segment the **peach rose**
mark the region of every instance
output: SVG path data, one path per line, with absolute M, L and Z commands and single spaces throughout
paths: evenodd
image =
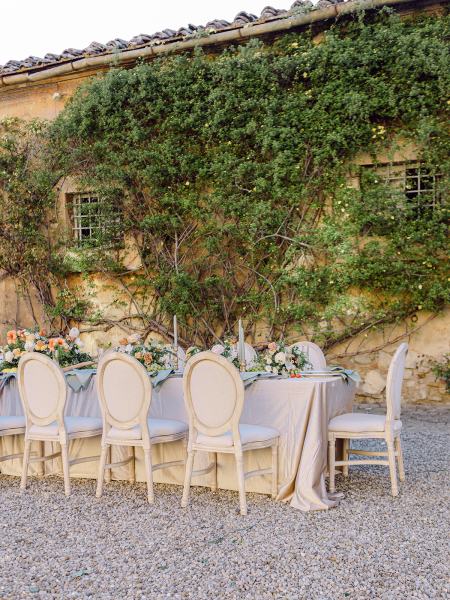
M 7 332 L 7 339 L 8 343 L 14 343 L 17 339 L 17 333 L 15 330 L 11 330 Z
M 119 345 L 121 346 L 125 346 L 129 343 L 128 342 L 127 338 L 123 338 L 119 340 Z
M 63 346 L 65 343 L 63 339 L 61 338 L 50 338 L 48 342 L 49 349 L 52 351 L 54 351 L 57 345 L 58 346 Z

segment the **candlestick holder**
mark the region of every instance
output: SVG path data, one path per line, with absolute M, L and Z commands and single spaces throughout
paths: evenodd
M 173 353 L 173 367 L 175 371 L 178 370 L 179 363 L 178 358 L 178 346 L 174 346 Z
M 241 372 L 245 372 L 246 368 L 246 363 L 245 359 L 239 362 L 239 369 Z

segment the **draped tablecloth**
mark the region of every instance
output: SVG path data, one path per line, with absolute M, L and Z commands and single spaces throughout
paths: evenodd
M 351 410 L 356 387 L 353 381 L 345 382 L 339 377 L 325 377 L 281 379 L 258 379 L 246 388 L 242 423 L 274 427 L 280 432 L 278 500 L 289 502 L 291 506 L 304 511 L 326 509 L 335 505 L 336 501 L 328 497 L 325 485 L 325 474 L 327 466 L 327 431 L 329 419 Z M 172 418 L 187 422 L 182 389 L 182 377 L 173 375 L 154 390 L 149 416 L 156 418 Z M 101 417 L 100 409 L 95 388 L 95 375 L 85 388 L 76 392 L 69 387 L 66 415 Z M 23 414 L 15 378 L 11 378 L 0 392 L 0 415 L 16 415 Z M 233 455 L 218 454 L 218 484 L 220 488 L 237 490 L 236 472 Z M 70 458 L 99 455 L 100 449 L 100 437 L 71 441 Z M 184 456 L 184 444 L 180 441 L 155 447 L 153 454 L 153 462 L 178 460 Z M 271 449 L 245 452 L 244 457 L 246 471 L 269 467 L 271 463 Z M 154 482 L 183 484 L 184 468 L 179 466 L 154 472 Z M 270 474 L 246 479 L 246 491 L 270 494 Z M 23 436 L 7 436 L 0 439 L 0 453 L 9 454 L 23 451 Z M 98 461 L 71 466 L 71 477 L 97 478 Z M 1 473 L 20 476 L 21 459 L 0 463 Z M 138 481 L 145 481 L 142 449 L 136 448 L 135 474 Z M 113 468 L 112 479 L 128 479 L 130 465 Z M 130 448 L 114 446 L 112 460 L 119 461 L 129 456 Z M 60 458 L 46 462 L 46 473 L 61 473 Z M 195 470 L 207 466 L 209 458 L 205 453 L 196 453 Z M 210 473 L 193 478 L 193 485 L 210 485 Z M 53 452 L 50 443 L 46 443 L 46 454 Z M 30 473 L 36 472 L 35 464 L 30 466 Z

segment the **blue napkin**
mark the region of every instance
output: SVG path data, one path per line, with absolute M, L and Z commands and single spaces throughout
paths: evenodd
M 8 383 L 11 378 L 15 378 L 17 373 L 13 372 L 8 372 L 0 375 L 0 393 Z
M 173 369 L 167 369 L 159 371 L 156 374 L 151 376 L 151 380 L 153 388 L 155 389 L 163 383 L 166 379 L 170 377 L 170 375 L 175 372 L 174 371 Z
M 246 388 L 252 385 L 257 379 L 261 379 L 278 377 L 278 374 L 271 373 L 264 371 L 260 372 L 259 370 L 254 372 L 240 372 L 240 376 L 244 384 L 245 389 Z
M 96 374 L 96 369 L 74 369 L 65 373 L 67 383 L 73 391 L 78 392 L 82 389 L 84 390 L 87 389 L 92 377 Z

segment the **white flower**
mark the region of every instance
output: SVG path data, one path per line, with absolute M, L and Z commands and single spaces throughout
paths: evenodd
M 270 356 L 267 356 L 265 360 L 265 361 L 267 365 L 271 365 L 272 360 Z
M 69 332 L 69 336 L 71 340 L 74 340 L 79 337 L 80 333 L 80 332 L 77 327 L 73 327 Z
M 34 342 L 30 341 L 26 341 L 24 345 L 25 350 L 29 351 L 33 351 L 35 346 Z
M 129 345 L 125 346 L 124 351 L 127 353 L 131 353 L 133 349 L 132 345 L 131 344 L 127 344 Z
M 11 363 L 9 362 L 13 362 L 14 358 L 15 358 L 13 352 L 11 351 L 9 351 L 5 353 L 5 361 Z
M 272 371 L 274 374 L 278 374 L 278 368 L 276 367 L 272 367 Z
M 211 349 L 211 353 L 212 352 L 219 355 L 223 354 L 225 348 L 223 345 L 219 344 L 215 344 Z
M 275 355 L 274 359 L 276 363 L 280 364 L 284 364 L 286 360 L 286 354 L 283 352 L 279 352 Z
M 76 338 L 74 343 L 80 348 L 83 348 L 84 346 L 84 344 L 80 338 L 78 338 L 80 337 Z
M 265 371 L 268 372 L 272 372 L 272 367 L 269 365 L 265 367 Z

